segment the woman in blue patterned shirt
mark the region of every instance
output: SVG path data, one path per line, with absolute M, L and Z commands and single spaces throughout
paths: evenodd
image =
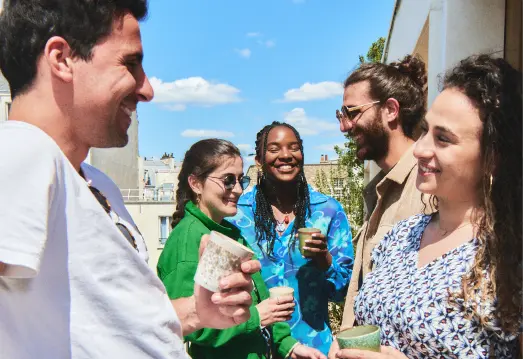
M 348 349 L 337 352 L 337 358 L 516 358 L 518 354 L 518 339 L 522 324 L 522 129 L 522 75 L 504 60 L 482 55 L 465 59 L 445 76 L 443 92 L 436 98 L 421 125 L 422 133 L 413 151 L 418 163 L 417 187 L 421 192 L 432 195 L 438 206 L 438 213 L 431 215 L 418 215 L 398 223 L 373 252 L 374 271 L 367 276 L 355 301 L 356 324 L 373 324 L 381 327 L 382 353 L 376 353 Z
M 269 288 L 282 285 L 294 287 L 297 306 L 290 322 L 292 335 L 300 341 L 327 354 L 332 341 L 332 337 L 328 316 L 328 301 L 341 301 L 345 296 L 353 265 L 353 250 L 351 240 L 351 231 L 346 214 L 338 201 L 314 190 L 307 184 L 303 169 L 304 162 L 302 141 L 296 129 L 287 123 L 274 122 L 258 132 L 256 142 L 256 162 L 259 169 L 257 184 L 251 191 L 242 195 L 238 203 L 238 213 L 232 220 L 255 251 L 262 264 L 262 274 Z M 298 228 L 311 227 L 320 229 L 321 233 L 315 236 L 307 245 L 309 251 L 314 253 L 313 257 L 304 258 L 299 251 L 296 235 Z

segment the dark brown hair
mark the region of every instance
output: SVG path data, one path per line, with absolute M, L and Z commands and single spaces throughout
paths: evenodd
M 418 135 L 417 127 L 424 115 L 426 110 L 426 87 L 427 79 L 425 65 L 420 58 L 408 55 L 400 61 L 389 64 L 379 63 L 364 63 L 348 76 L 344 83 L 344 88 L 356 83 L 364 81 L 369 81 L 370 87 L 370 95 L 374 100 L 378 100 L 382 104 L 389 98 L 395 98 L 399 103 L 399 119 L 404 135 L 411 138 L 416 139 Z
M 481 203 L 475 213 L 474 223 L 479 246 L 472 269 L 462 280 L 462 292 L 457 296 L 473 308 L 473 314 L 484 325 L 496 320 L 504 330 L 514 332 L 518 330 L 522 315 L 522 218 L 523 194 L 522 190 L 523 154 L 522 74 L 510 66 L 505 60 L 484 55 L 467 57 L 445 75 L 443 89 L 457 89 L 465 95 L 478 110 L 483 126 L 480 140 L 481 144 L 482 172 L 480 192 Z M 480 306 L 484 303 L 495 303 L 494 318 L 488 317 Z

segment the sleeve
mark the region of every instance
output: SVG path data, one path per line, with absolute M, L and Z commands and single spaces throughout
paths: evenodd
M 346 214 L 338 201 L 334 200 L 335 204 L 335 213 L 330 222 L 327 235 L 328 248 L 332 256 L 332 264 L 325 273 L 328 284 L 328 298 L 332 301 L 341 302 L 344 298 L 347 291 L 347 287 L 351 277 L 354 260 L 354 254 L 352 242 L 352 237 L 350 225 Z
M 4 154 L 0 163 L 0 262 L 6 265 L 2 276 L 17 278 L 31 278 L 38 274 L 43 253 L 51 232 L 56 210 L 56 202 L 55 198 L 57 183 L 57 171 L 56 150 L 38 138 L 34 140 L 27 136 L 22 139 L 15 133 L 10 136 L 5 136 L 9 131 L 5 131 L 0 138 L 0 153 Z M 14 144 L 23 140 L 24 148 Z
M 260 326 L 260 318 L 255 305 L 252 305 L 250 309 L 250 319 L 246 322 L 230 328 L 221 330 L 205 328 L 185 336 L 185 340 L 202 345 L 212 347 L 218 347 L 226 343 L 237 335 L 254 331 L 259 330 Z M 170 265 L 174 268 L 171 272 L 163 274 L 159 269 L 159 273 L 168 293 L 169 299 L 174 299 L 192 296 L 194 292 L 194 277 L 198 265 L 198 261 L 186 261 L 174 263 L 171 260 Z M 163 248 L 169 251 L 178 250 L 175 245 Z M 179 256 L 169 255 L 169 253 L 162 254 L 173 260 Z
M 277 322 L 272 325 L 272 329 L 274 344 L 278 352 L 281 357 L 285 358 L 289 357 L 291 351 L 297 343 L 299 343 L 296 339 L 291 336 L 290 328 L 288 322 Z

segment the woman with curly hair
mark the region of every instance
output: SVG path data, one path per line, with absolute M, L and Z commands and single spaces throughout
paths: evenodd
M 345 297 L 353 263 L 353 249 L 351 243 L 351 232 L 347 217 L 340 203 L 334 199 L 318 192 L 308 185 L 304 173 L 304 158 L 302 140 L 294 127 L 286 123 L 275 122 L 264 127 L 256 136 L 256 162 L 259 169 L 257 183 L 251 192 L 246 193 L 239 199 L 237 215 L 232 219 L 233 223 L 240 228 L 244 237 L 251 244 L 262 264 L 262 274 L 268 287 L 283 286 L 293 287 L 298 305 L 289 322 L 292 335 L 300 341 L 327 354 L 332 340 L 328 316 L 328 300 L 341 301 Z M 301 227 L 311 227 L 320 229 L 320 233 L 307 243 L 306 249 L 312 253 L 311 257 L 304 258 L 300 253 L 296 233 Z
M 514 358 L 518 355 L 518 340 L 522 317 L 522 75 L 504 60 L 482 55 L 467 58 L 445 75 L 443 92 L 437 97 L 422 123 L 422 134 L 415 146 L 414 154 L 418 161 L 417 189 L 434 197 L 439 211 L 432 215 L 417 215 L 398 223 L 373 252 L 375 270 L 367 276 L 355 301 L 356 324 L 374 324 L 381 328 L 382 353 L 346 349 L 337 352 L 337 358 Z

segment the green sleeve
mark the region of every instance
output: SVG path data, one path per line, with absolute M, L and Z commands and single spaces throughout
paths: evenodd
M 289 324 L 285 322 L 279 322 L 272 325 L 272 328 L 274 343 L 279 354 L 282 358 L 286 358 L 289 356 L 290 352 L 293 347 L 298 341 L 294 338 L 291 335 Z

